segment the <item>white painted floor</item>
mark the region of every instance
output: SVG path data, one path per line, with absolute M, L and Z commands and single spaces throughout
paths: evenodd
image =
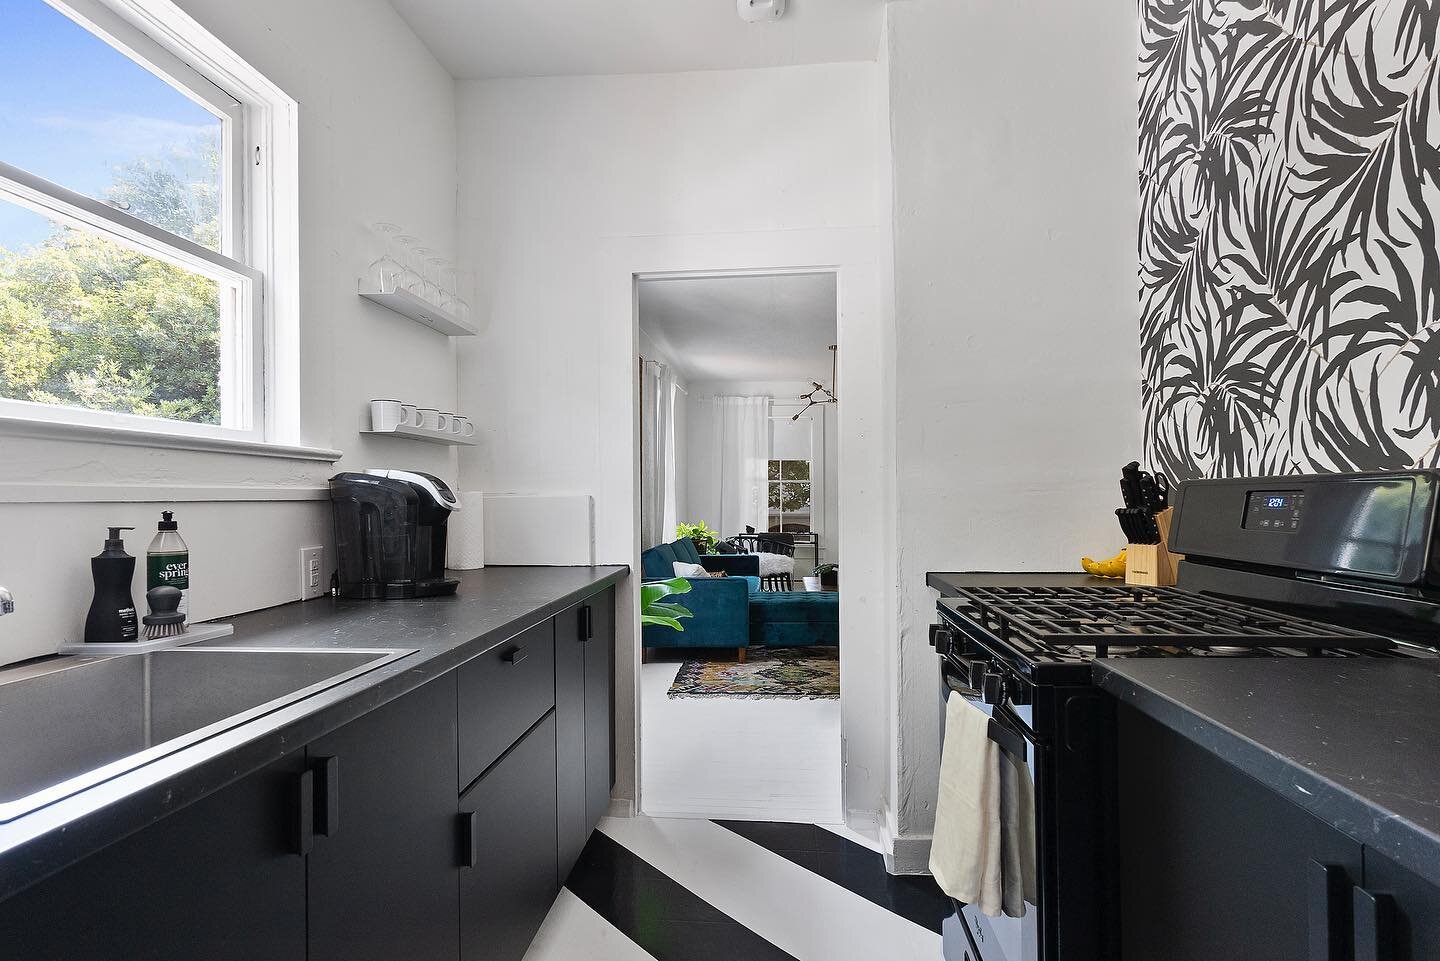
M 840 700 L 751 700 L 735 698 L 671 699 L 666 695 L 680 668 L 679 660 L 645 663 L 641 669 L 641 812 L 654 817 L 786 821 L 821 824 L 842 822 Z

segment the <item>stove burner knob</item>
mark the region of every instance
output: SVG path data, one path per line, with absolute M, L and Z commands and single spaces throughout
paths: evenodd
M 930 644 L 940 655 L 946 655 L 952 650 L 954 638 L 950 629 L 944 625 L 938 624 L 932 624 L 929 628 L 929 638 Z
M 985 661 L 977 660 L 973 660 L 969 662 L 969 682 L 971 690 L 982 691 L 987 675 L 987 665 Z
M 982 690 L 984 703 L 988 705 L 995 705 L 1001 703 L 1004 698 L 1005 688 L 1003 676 L 999 674 L 985 673 Z

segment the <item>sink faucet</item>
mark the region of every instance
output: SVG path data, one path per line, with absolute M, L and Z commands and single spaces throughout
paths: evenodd
M 0 615 L 4 615 L 13 613 L 15 608 L 13 596 L 9 590 L 0 586 Z

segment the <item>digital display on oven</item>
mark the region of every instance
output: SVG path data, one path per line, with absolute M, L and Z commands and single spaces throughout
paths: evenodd
M 1305 496 L 1304 491 L 1251 491 L 1248 496 L 1246 513 L 1243 526 L 1247 529 L 1277 532 L 1291 532 L 1298 530 L 1302 521 Z

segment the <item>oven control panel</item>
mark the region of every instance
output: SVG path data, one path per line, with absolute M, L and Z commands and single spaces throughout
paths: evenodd
M 1298 530 L 1301 524 L 1306 496 L 1303 490 L 1258 490 L 1249 492 L 1243 525 L 1246 529 L 1276 532 L 1293 532 Z

